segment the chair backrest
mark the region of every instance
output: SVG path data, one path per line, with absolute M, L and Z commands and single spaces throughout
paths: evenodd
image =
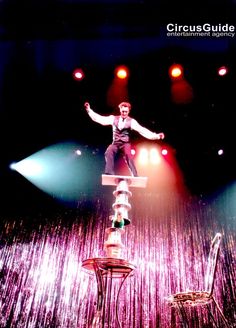
M 210 294 L 210 296 L 213 292 L 215 276 L 218 259 L 220 242 L 221 242 L 222 235 L 221 233 L 217 233 L 212 241 L 210 250 L 208 258 L 207 268 L 205 276 L 205 291 L 209 292 Z

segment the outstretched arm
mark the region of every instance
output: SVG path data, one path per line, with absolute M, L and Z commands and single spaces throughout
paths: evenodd
M 156 133 L 151 131 L 146 128 L 141 126 L 135 119 L 132 119 L 131 124 L 131 128 L 136 131 L 141 135 L 146 138 L 152 140 L 157 140 L 164 139 L 165 136 L 164 133 Z
M 114 116 L 113 115 L 105 116 L 100 115 L 94 112 L 91 108 L 89 103 L 87 102 L 85 102 L 84 106 L 88 114 L 92 120 L 102 125 L 112 125 L 114 120 Z

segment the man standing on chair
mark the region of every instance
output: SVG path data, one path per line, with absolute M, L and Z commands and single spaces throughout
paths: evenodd
M 88 114 L 92 120 L 102 125 L 111 125 L 113 130 L 113 140 L 106 150 L 105 155 L 105 159 L 106 163 L 105 168 L 105 174 L 113 175 L 115 174 L 114 169 L 115 157 L 118 152 L 122 154 L 133 176 L 138 176 L 137 170 L 134 163 L 131 153 L 130 134 L 131 130 L 137 131 L 141 135 L 146 138 L 152 140 L 159 140 L 164 138 L 164 133 L 156 133 L 152 132 L 146 128 L 141 126 L 137 121 L 129 116 L 131 108 L 131 104 L 128 102 L 121 102 L 118 106 L 120 110 L 120 115 L 118 116 L 111 115 L 107 116 L 103 116 L 96 113 L 91 109 L 90 105 L 87 101 L 84 106 Z

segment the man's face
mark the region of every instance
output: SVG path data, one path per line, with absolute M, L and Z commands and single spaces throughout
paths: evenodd
M 123 106 L 123 104 L 120 108 L 120 111 L 121 117 L 125 119 L 129 114 L 129 107 L 127 106 Z

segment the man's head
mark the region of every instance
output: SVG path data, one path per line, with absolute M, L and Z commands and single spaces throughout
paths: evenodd
M 129 114 L 131 109 L 131 104 L 127 102 L 121 102 L 118 106 L 120 110 L 120 113 L 122 118 L 126 118 Z

